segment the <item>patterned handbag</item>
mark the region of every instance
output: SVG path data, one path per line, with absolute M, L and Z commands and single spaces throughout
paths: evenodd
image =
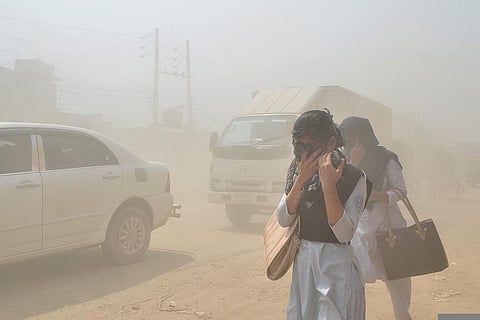
M 377 247 L 380 251 L 387 279 L 388 280 L 393 280 L 442 271 L 449 266 L 448 260 L 441 240 L 434 223 L 431 219 L 420 221 L 409 199 L 398 190 L 394 190 L 400 197 L 415 222 L 414 225 L 392 230 L 388 211 L 388 207 L 385 203 L 385 214 L 387 226 L 387 231 L 377 235 Z
M 300 243 L 299 234 L 300 225 L 299 220 L 300 218 L 297 216 L 292 224 L 288 227 L 283 227 L 279 224 L 278 219 L 277 211 L 275 210 L 268 220 L 264 230 L 263 236 L 264 240 L 265 259 L 266 273 L 268 278 L 272 280 L 277 280 L 284 276 L 293 263 L 295 258 L 298 247 Z

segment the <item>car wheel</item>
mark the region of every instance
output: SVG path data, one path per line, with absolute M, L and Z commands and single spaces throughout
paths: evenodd
M 248 206 L 240 205 L 226 205 L 226 213 L 228 218 L 233 225 L 240 226 L 248 224 L 253 214 L 253 208 Z
M 140 260 L 149 246 L 151 237 L 151 226 L 147 215 L 142 209 L 134 207 L 125 207 L 114 216 L 108 229 L 105 241 L 102 247 L 103 251 L 110 259 L 119 264 L 127 264 L 134 263 Z

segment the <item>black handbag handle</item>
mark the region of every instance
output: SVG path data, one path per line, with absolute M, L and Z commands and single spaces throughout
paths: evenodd
M 412 204 L 407 196 L 402 193 L 399 189 L 392 189 L 392 191 L 396 193 L 400 198 L 403 203 L 411 215 L 415 223 L 417 229 L 416 232 L 419 236 L 421 240 L 426 241 L 426 236 L 427 228 L 423 228 L 421 224 L 417 214 Z M 395 241 L 396 237 L 393 232 L 391 225 L 388 206 L 386 202 L 383 202 L 385 207 L 385 215 L 388 232 L 388 237 L 386 240 L 392 248 L 395 246 Z

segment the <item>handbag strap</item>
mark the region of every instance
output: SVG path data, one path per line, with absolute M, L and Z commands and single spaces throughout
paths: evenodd
M 415 223 L 417 229 L 416 232 L 419 236 L 421 240 L 426 241 L 426 236 L 427 228 L 422 228 L 420 221 L 416 212 L 412 204 L 406 195 L 404 195 L 401 191 L 396 189 L 391 190 L 396 193 L 411 215 Z M 387 226 L 387 230 L 388 236 L 386 239 L 392 249 L 395 245 L 396 236 L 394 235 L 390 220 L 389 207 L 385 200 L 383 203 L 385 208 L 384 213 Z
M 413 219 L 415 223 L 417 229 L 416 231 L 422 240 L 426 240 L 426 233 L 427 229 L 426 228 L 422 228 L 422 226 L 419 219 L 417 214 L 413 206 L 408 197 L 408 196 L 404 195 L 399 189 L 393 189 L 392 191 L 396 193 L 400 198 L 409 212 Z
M 395 245 L 396 236 L 394 235 L 391 224 L 390 220 L 390 216 L 389 212 L 388 205 L 385 200 L 381 202 L 384 204 L 384 213 L 387 227 L 388 237 L 385 239 L 389 244 L 392 249 Z

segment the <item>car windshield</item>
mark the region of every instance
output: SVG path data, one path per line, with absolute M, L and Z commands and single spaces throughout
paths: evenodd
M 291 140 L 291 132 L 296 116 L 294 115 L 273 115 L 271 116 L 256 116 L 240 117 L 233 120 L 226 128 L 219 141 L 218 146 L 251 146 L 274 145 L 283 145 Z

